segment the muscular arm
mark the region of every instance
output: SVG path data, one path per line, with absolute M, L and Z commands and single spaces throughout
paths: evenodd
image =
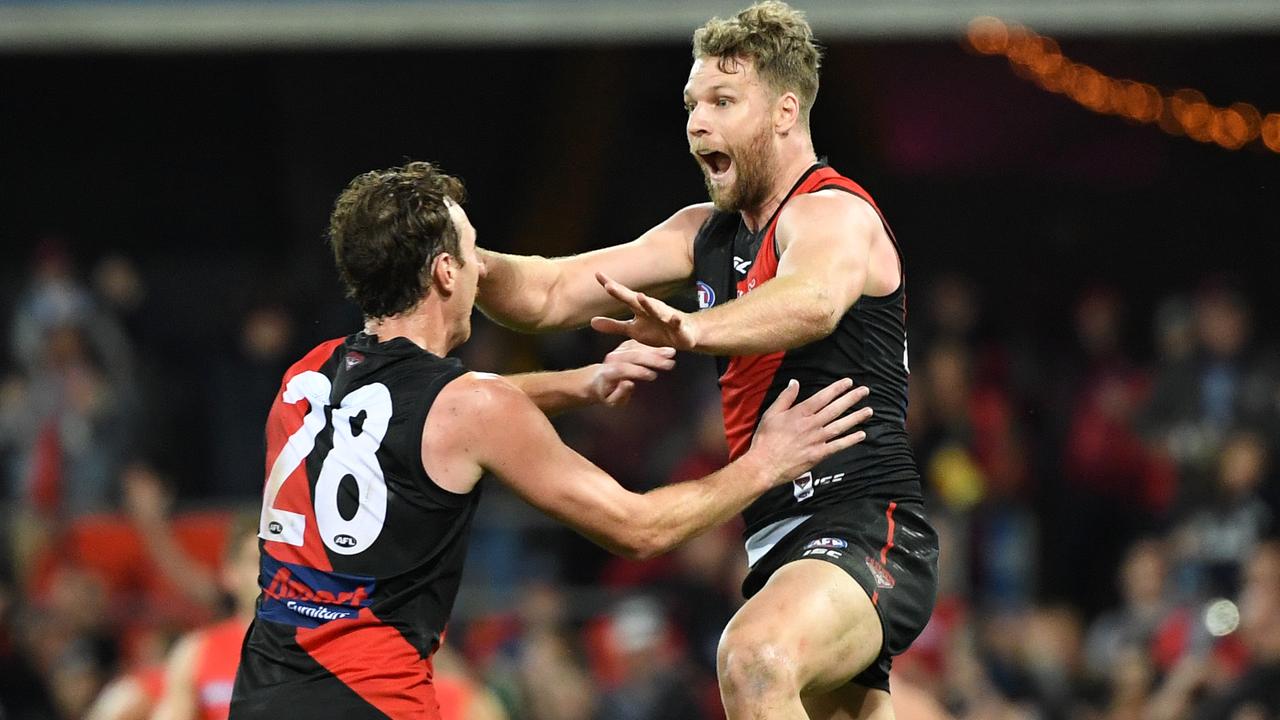
M 628 557 L 649 557 L 666 551 L 742 511 L 752 501 L 772 487 L 789 481 L 826 456 L 862 440 L 864 433 L 844 434 L 870 415 L 868 408 L 843 418 L 838 417 L 866 395 L 863 387 L 847 393 L 852 384 L 845 380 L 788 409 L 799 388 L 790 387 L 764 417 L 752 448 L 734 463 L 703 478 L 662 487 L 643 494 L 626 491 L 607 474 L 562 443 L 545 417 L 514 386 L 495 376 L 471 374 L 454 381 L 441 392 L 424 426 L 423 459 L 425 469 L 440 486 L 455 492 L 469 492 L 484 470 L 491 472 L 534 506 L 571 526 L 606 549 Z
M 675 351 L 671 348 L 654 348 L 629 340 L 608 354 L 603 362 L 572 370 L 518 374 L 505 377 L 531 400 L 544 413 L 550 416 L 566 410 L 598 403 L 614 406 L 626 403 L 637 382 L 655 380 L 659 370 L 671 370 L 675 365 Z
M 479 283 L 477 306 L 494 321 L 519 331 L 532 332 L 579 327 L 596 315 L 612 315 L 625 308 L 605 292 L 594 279 L 595 272 L 604 272 L 631 286 L 660 297 L 667 295 L 690 277 L 693 271 L 692 240 L 711 212 L 709 205 L 696 205 L 682 209 L 632 242 L 573 256 L 551 259 L 535 256 L 516 256 L 484 250 L 478 250 L 486 269 Z
M 871 244 L 876 232 L 883 232 L 879 216 L 866 202 L 841 192 L 830 191 L 797 197 L 790 202 L 779 219 L 776 234 L 781 253 L 776 276 L 741 297 L 702 312 L 686 314 L 629 289 L 614 278 L 609 291 L 632 307 L 637 319 L 623 322 L 600 317 L 593 322 L 595 329 L 632 336 L 643 342 L 669 344 L 681 349 L 719 355 L 752 355 L 796 348 L 831 334 L 843 314 L 857 301 L 866 286 Z

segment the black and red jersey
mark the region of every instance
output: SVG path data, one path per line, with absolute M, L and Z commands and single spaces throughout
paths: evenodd
M 340 717 L 349 718 L 438 718 L 430 658 L 438 646 L 458 590 L 470 527 L 479 499 L 479 489 L 462 495 L 439 488 L 426 473 L 421 462 L 422 431 L 430 407 L 445 385 L 466 372 L 459 361 L 434 356 L 403 337 L 382 342 L 362 333 L 320 345 L 287 371 L 266 423 L 267 471 L 260 528 L 260 593 L 256 615 L 246 637 L 232 701 L 232 718 Z
M 726 434 L 732 459 L 746 453 L 762 413 L 793 378 L 799 382 L 801 400 L 838 379 L 846 377 L 871 389 L 867 402 L 874 410 L 874 416 L 862 427 L 868 439 L 823 461 L 790 485 L 772 489 L 744 511 L 748 535 L 786 518 L 812 514 L 816 509 L 876 491 L 917 499 L 920 495 L 919 476 L 905 430 L 908 367 L 906 351 L 905 272 L 897 290 L 884 297 L 862 296 L 840 320 L 834 332 L 818 341 L 785 352 L 717 358 Z M 713 212 L 694 240 L 695 277 L 700 307 L 704 309 L 746 295 L 776 275 L 779 255 L 775 237 L 777 219 L 792 197 L 831 188 L 856 195 L 878 209 L 869 193 L 820 161 L 804 174 L 766 224 L 753 233 L 736 213 Z M 897 242 L 886 222 L 885 227 L 897 250 Z

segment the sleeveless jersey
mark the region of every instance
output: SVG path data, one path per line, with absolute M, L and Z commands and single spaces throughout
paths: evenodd
M 785 352 L 717 358 L 726 435 L 732 459 L 746 453 L 761 416 L 792 378 L 800 383 L 800 400 L 845 376 L 872 391 L 865 402 L 873 408 L 874 415 L 862 428 L 868 437 L 861 443 L 823 461 L 789 485 L 772 489 L 745 510 L 746 536 L 787 518 L 809 515 L 823 507 L 875 493 L 895 494 L 904 498 L 920 498 L 919 476 L 905 430 L 908 375 L 905 324 L 905 271 L 897 289 L 885 297 L 862 296 L 840 320 L 830 336 Z M 779 255 L 775 235 L 777 220 L 791 198 L 801 194 L 832 189 L 852 193 L 881 212 L 867 192 L 820 161 L 804 174 L 766 224 L 753 234 L 737 213 L 714 212 L 694 238 L 695 277 L 700 308 L 705 309 L 750 293 L 776 275 Z M 901 262 L 899 246 L 881 213 L 882 220 Z
M 479 490 L 459 495 L 438 487 L 421 466 L 421 439 L 426 416 L 443 386 L 467 372 L 458 360 L 437 358 L 403 337 L 382 342 L 362 333 L 320 345 L 287 371 L 267 421 L 267 476 L 260 529 L 261 562 L 258 610 L 245 640 L 232 706 L 232 718 L 333 717 L 356 718 L 438 718 L 430 657 L 438 646 L 458 590 L 470 527 L 479 499 Z
M 208 628 L 201 632 L 195 670 L 195 688 L 197 695 L 198 717 L 202 720 L 226 720 L 229 712 L 233 686 L 246 629 L 244 621 L 239 617 L 232 617 Z

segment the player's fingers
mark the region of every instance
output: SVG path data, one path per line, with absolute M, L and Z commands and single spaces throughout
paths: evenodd
M 651 381 L 657 379 L 658 373 L 654 370 L 639 364 L 626 363 L 616 366 L 616 372 L 617 376 L 625 380 L 632 380 Z
M 638 365 L 658 370 L 669 370 L 674 368 L 676 364 L 675 358 L 667 354 L 645 351 L 637 351 L 632 353 L 628 353 L 623 356 L 615 359 L 616 361 Z
M 791 379 L 783 390 L 766 411 L 762 418 L 771 416 L 777 413 L 784 412 L 792 407 L 799 393 L 799 385 L 798 381 Z
M 820 390 L 812 396 L 797 405 L 798 408 L 807 414 L 815 414 L 838 398 L 853 390 L 853 381 L 847 378 L 842 378 L 837 380 Z
M 664 323 L 678 327 L 680 323 L 679 318 L 679 314 L 670 306 L 643 293 L 637 293 L 637 299 L 642 308 L 649 314 Z
M 591 319 L 591 325 L 592 329 L 602 333 L 629 336 L 630 321 L 621 321 L 611 318 L 598 316 Z
M 867 397 L 869 391 L 866 387 L 862 386 L 840 396 L 815 412 L 815 418 L 824 425 L 847 413 L 853 407 Z
M 862 442 L 866 439 L 866 431 L 858 431 L 835 439 L 827 443 L 824 447 L 824 452 L 827 452 L 828 456 L 833 455 L 839 452 Z
M 605 403 L 610 406 L 617 406 L 625 404 L 629 399 L 634 389 L 634 383 L 627 381 L 623 381 L 606 397 Z
M 637 293 L 611 279 L 602 273 L 596 273 L 597 280 L 611 296 L 623 303 L 637 313 L 643 311 L 643 307 L 638 300 Z
M 824 427 L 830 438 L 835 438 L 845 434 L 855 427 L 864 423 L 871 418 L 873 413 L 872 409 L 868 407 L 839 418 L 825 425 Z
M 675 357 L 677 351 L 673 347 L 663 346 L 650 346 L 633 339 L 628 339 L 617 346 L 609 355 L 613 356 L 620 353 L 647 352 L 651 352 L 656 353 L 665 357 Z
M 607 357 L 608 363 L 635 363 L 653 367 L 661 367 L 666 370 L 674 366 L 676 353 L 674 348 L 665 347 L 655 348 L 632 341 L 627 341 L 634 344 L 625 349 L 621 348 L 610 353 Z

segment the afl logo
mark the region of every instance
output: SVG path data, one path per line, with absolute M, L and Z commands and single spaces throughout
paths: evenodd
M 283 527 L 281 523 L 277 521 L 271 521 L 268 526 L 269 532 L 273 534 L 279 534 L 283 532 Z
M 704 309 L 712 307 L 716 302 L 715 294 L 711 287 L 703 281 L 697 281 L 697 293 L 699 308 Z
M 338 534 L 333 539 L 334 544 L 338 546 L 348 548 L 353 547 L 357 544 L 357 540 L 353 536 L 345 534 Z

